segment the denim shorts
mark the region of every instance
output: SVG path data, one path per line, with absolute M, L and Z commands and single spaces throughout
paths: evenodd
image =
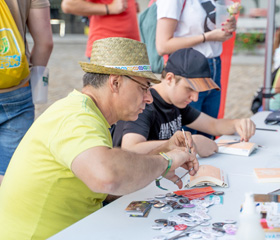
M 32 100 L 31 87 L 30 86 L 11 91 L 13 92 L 0 93 L 0 175 L 4 175 L 5 173 L 11 158 L 16 148 L 23 137 L 33 122 L 34 120 L 34 106 Z

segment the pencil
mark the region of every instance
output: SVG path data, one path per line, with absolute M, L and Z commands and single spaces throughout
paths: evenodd
M 279 130 L 275 129 L 271 129 L 261 128 L 256 128 L 256 130 L 270 131 L 274 131 L 277 132 Z

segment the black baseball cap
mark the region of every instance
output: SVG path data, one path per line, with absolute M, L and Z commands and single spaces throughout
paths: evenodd
M 219 86 L 211 79 L 211 74 L 209 65 L 206 57 L 202 54 L 196 50 L 192 48 L 185 48 L 176 51 L 169 56 L 167 63 L 164 69 L 167 72 L 171 72 L 176 75 L 186 78 L 187 82 L 188 82 L 192 89 L 199 92 L 206 91 L 213 89 L 220 90 Z

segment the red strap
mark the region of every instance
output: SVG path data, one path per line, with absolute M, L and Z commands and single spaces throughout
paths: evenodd
M 149 4 L 148 2 L 148 7 L 149 7 L 155 2 L 157 1 L 155 0 L 150 0 Z

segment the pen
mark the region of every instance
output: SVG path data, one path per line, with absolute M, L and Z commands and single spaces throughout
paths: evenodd
M 274 131 L 277 132 L 279 130 L 275 129 L 271 129 L 261 128 L 256 128 L 256 130 L 270 131 Z
M 189 147 L 185 133 L 184 129 L 182 129 L 183 134 L 184 136 L 186 147 L 189 153 L 191 153 L 191 151 Z

